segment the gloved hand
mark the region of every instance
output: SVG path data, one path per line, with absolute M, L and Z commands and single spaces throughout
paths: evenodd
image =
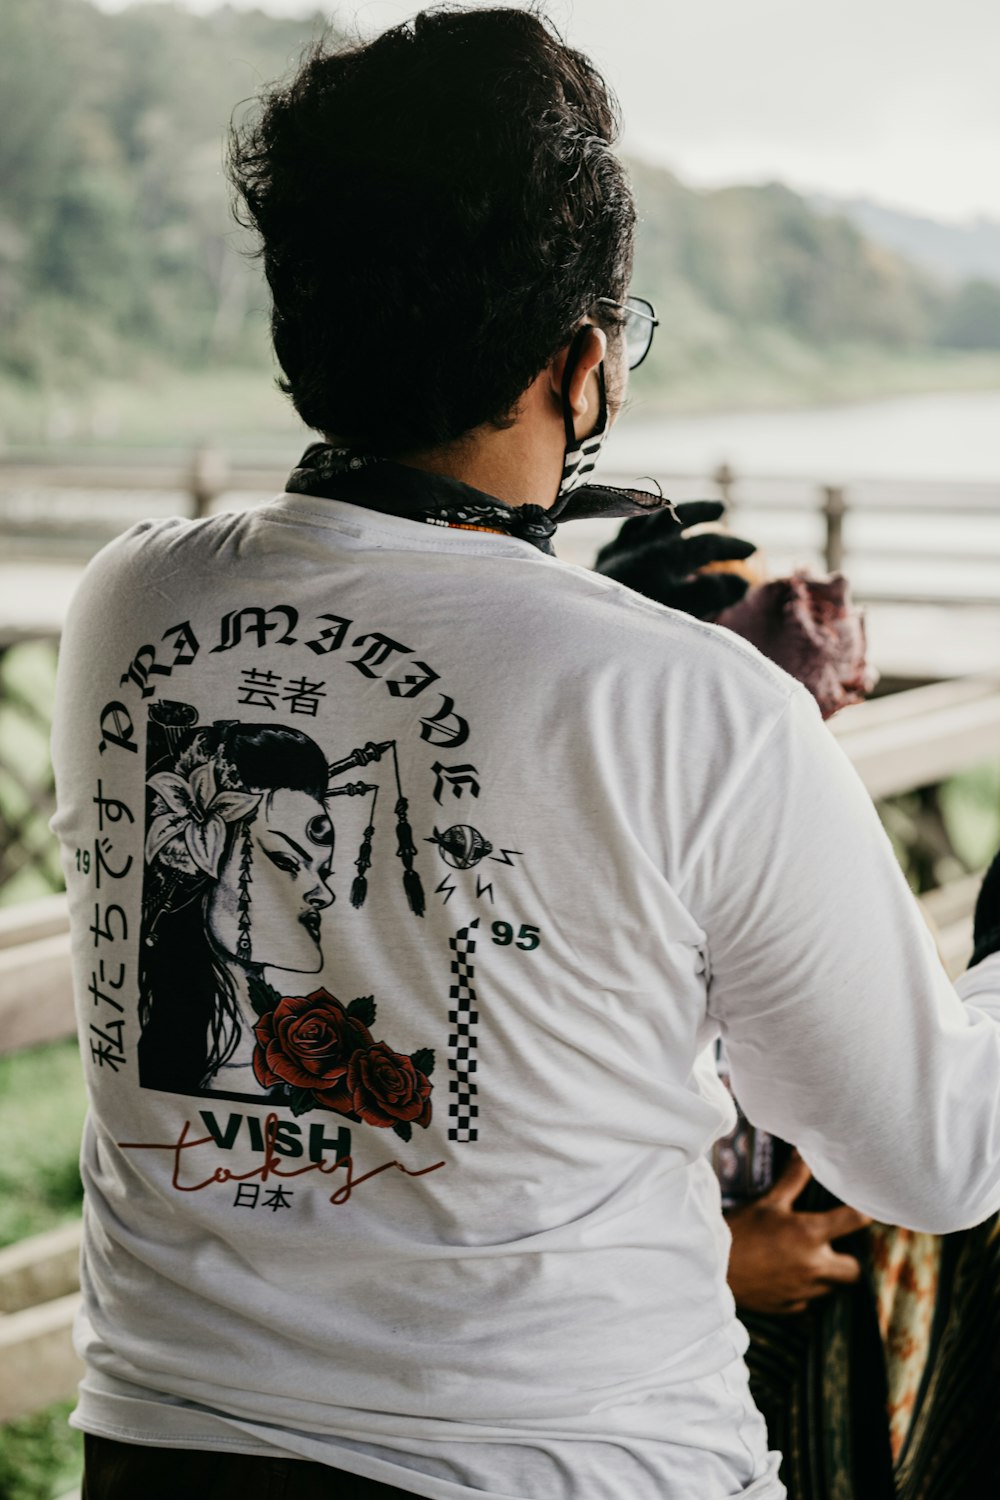
M 742 598 L 748 587 L 746 579 L 727 573 L 700 575 L 695 571 L 709 562 L 743 560 L 755 551 L 755 544 L 720 533 L 701 533 L 692 537 L 684 534 L 688 527 L 720 519 L 725 506 L 715 501 L 693 501 L 676 505 L 673 511 L 659 511 L 625 520 L 615 539 L 600 549 L 594 562 L 594 570 L 625 585 L 648 598 L 703 619 L 711 619 Z
M 997 853 L 984 878 L 977 901 L 974 918 L 974 951 L 969 963 L 970 968 L 992 953 L 1000 951 L 1000 852 Z

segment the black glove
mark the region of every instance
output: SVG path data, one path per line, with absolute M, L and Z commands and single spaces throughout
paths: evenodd
M 594 569 L 655 601 L 703 619 L 711 619 L 742 598 L 748 587 L 747 580 L 733 574 L 696 575 L 696 570 L 713 561 L 743 560 L 756 550 L 754 544 L 725 534 L 703 533 L 688 538 L 684 529 L 721 518 L 725 506 L 718 501 L 694 501 L 625 521 L 614 540 L 600 549 L 594 562 Z
M 973 967 L 990 954 L 1000 950 L 1000 852 L 997 853 L 984 878 L 976 904 L 973 929 L 974 950 L 968 966 Z

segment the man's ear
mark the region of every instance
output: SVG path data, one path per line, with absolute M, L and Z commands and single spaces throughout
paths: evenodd
M 576 358 L 570 377 L 567 395 L 575 426 L 579 426 L 578 436 L 584 435 L 592 426 L 598 415 L 599 396 L 597 382 L 589 379 L 607 355 L 607 338 L 604 330 L 593 324 L 585 324 L 572 341 L 555 356 L 549 367 L 550 389 L 561 411 L 567 363 L 571 352 L 575 350 Z

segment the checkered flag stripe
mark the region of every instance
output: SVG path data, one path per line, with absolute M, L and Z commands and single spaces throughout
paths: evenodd
M 478 1105 L 476 1101 L 477 1087 L 473 1076 L 478 1068 L 476 1058 L 478 1013 L 474 985 L 475 968 L 472 959 L 476 949 L 476 929 L 480 923 L 478 917 L 448 940 L 452 952 L 449 1021 L 450 1025 L 448 1062 L 450 1098 L 448 1140 L 460 1142 L 472 1142 L 477 1140 Z

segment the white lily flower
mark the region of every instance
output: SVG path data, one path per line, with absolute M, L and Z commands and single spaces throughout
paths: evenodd
M 215 762 L 208 761 L 195 768 L 188 780 L 174 772 L 158 772 L 149 778 L 148 784 L 170 810 L 153 818 L 148 830 L 145 846 L 145 858 L 147 863 L 175 840 L 181 839 L 196 867 L 213 878 L 217 878 L 220 860 L 225 846 L 226 825 L 248 818 L 260 804 L 261 794 L 218 789 Z

